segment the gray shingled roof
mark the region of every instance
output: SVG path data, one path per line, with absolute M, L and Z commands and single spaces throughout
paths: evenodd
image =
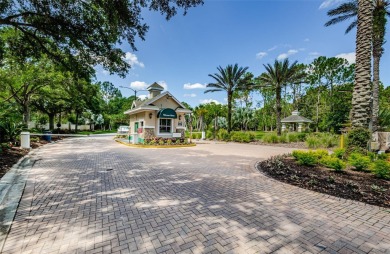
M 282 123 L 311 123 L 312 121 L 304 117 L 299 115 L 299 111 L 296 110 L 292 112 L 292 115 L 281 120 Z

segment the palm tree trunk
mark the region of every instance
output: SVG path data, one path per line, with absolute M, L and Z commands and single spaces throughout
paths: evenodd
M 231 125 L 232 109 L 232 94 L 230 93 L 228 93 L 228 117 L 227 115 L 228 120 L 227 118 L 228 124 L 228 133 L 232 132 L 231 131 Z
M 378 130 L 378 125 L 379 105 L 379 86 L 380 76 L 379 74 L 380 56 L 374 54 L 373 59 L 373 81 L 372 94 L 373 98 L 372 105 L 372 131 L 374 132 Z
M 282 111 L 281 104 L 281 94 L 282 90 L 280 86 L 278 85 L 276 88 L 276 114 L 277 120 L 276 118 L 277 130 L 277 135 L 280 136 L 281 136 L 281 109 Z
M 368 128 L 371 114 L 370 100 L 371 94 L 371 50 L 373 22 L 373 0 L 358 0 L 358 23 L 356 39 L 356 57 L 355 80 L 352 103 L 352 127 L 361 127 Z

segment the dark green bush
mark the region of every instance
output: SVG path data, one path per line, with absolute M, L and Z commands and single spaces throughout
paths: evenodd
M 303 132 L 297 134 L 298 138 L 299 141 L 304 142 L 306 138 L 307 134 L 308 133 L 301 133 Z
M 329 168 L 335 169 L 337 171 L 341 171 L 345 169 L 346 167 L 346 163 L 341 160 L 341 159 L 334 157 L 329 156 L 325 156 L 320 160 L 320 164 Z
M 368 169 L 369 165 L 370 165 L 371 161 L 370 157 L 357 153 L 351 153 L 348 159 L 349 164 L 354 167 L 357 171 L 362 171 Z
M 379 178 L 386 179 L 390 179 L 390 163 L 386 161 L 382 160 L 377 160 L 371 165 L 371 169 L 374 174 Z
M 381 153 L 377 155 L 377 159 L 380 160 L 387 160 L 389 158 L 388 154 L 384 153 Z
M 349 148 L 358 147 L 363 149 L 367 149 L 368 142 L 369 142 L 371 138 L 371 134 L 369 130 L 364 128 L 354 128 L 348 133 L 347 142 L 347 147 Z

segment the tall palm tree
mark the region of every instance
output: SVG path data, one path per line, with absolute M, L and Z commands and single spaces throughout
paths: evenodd
M 238 67 L 238 64 L 233 65 L 228 65 L 225 69 L 220 66 L 217 69 L 219 73 L 209 74 L 209 76 L 215 80 L 215 83 L 210 83 L 206 85 L 208 89 L 203 93 L 223 91 L 227 92 L 228 112 L 227 116 L 228 126 L 228 132 L 230 133 L 232 125 L 232 108 L 233 94 L 237 91 L 245 88 L 245 87 L 249 82 L 244 76 L 248 68 L 249 67 Z
M 372 123 L 373 131 L 377 131 L 378 127 L 379 101 L 379 87 L 380 75 L 379 71 L 381 58 L 383 54 L 383 48 L 386 24 L 387 22 L 386 16 L 390 16 L 388 9 L 390 2 L 385 0 L 374 0 L 373 19 L 372 53 L 373 57 L 373 80 L 372 93 L 373 97 L 372 112 Z M 324 25 L 328 26 L 336 24 L 352 18 L 354 19 L 350 25 L 347 28 L 345 33 L 349 33 L 352 29 L 356 27 L 358 23 L 357 19 L 359 3 L 358 0 L 351 0 L 351 1 L 344 3 L 337 7 L 328 11 L 328 15 L 334 17 Z
M 276 106 L 277 128 L 277 133 L 280 137 L 281 133 L 281 114 L 282 110 L 281 103 L 281 98 L 282 88 L 292 83 L 297 83 L 301 82 L 304 77 L 304 72 L 302 72 L 300 68 L 297 68 L 297 60 L 290 65 L 289 59 L 286 59 L 282 61 L 275 60 L 273 67 L 271 64 L 264 65 L 266 72 L 262 73 L 258 78 L 262 86 L 268 86 L 272 87 L 275 91 L 276 97 Z

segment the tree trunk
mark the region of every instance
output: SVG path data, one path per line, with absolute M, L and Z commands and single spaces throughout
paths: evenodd
M 50 130 L 54 130 L 54 120 L 55 114 L 53 113 L 48 113 L 49 121 L 49 128 Z
M 80 113 L 76 112 L 76 118 L 75 129 L 75 133 L 79 132 L 78 131 L 78 124 L 79 114 Z
M 373 60 L 373 75 L 372 100 L 372 131 L 375 132 L 377 131 L 379 126 L 378 125 L 379 105 L 379 89 L 380 73 L 379 75 L 380 56 L 379 56 L 374 53 Z
M 373 23 L 373 0 L 358 0 L 358 20 L 356 40 L 356 58 L 355 77 L 355 81 L 352 102 L 352 127 L 361 127 L 368 128 L 371 114 L 371 107 L 370 102 L 371 98 L 371 50 Z
M 387 13 L 386 9 L 388 4 L 381 0 L 377 0 L 375 8 L 373 14 L 373 77 L 372 98 L 372 129 L 373 133 L 379 129 L 378 123 L 379 107 L 379 93 L 380 71 L 380 64 L 381 58 L 383 54 L 383 45 L 385 41 L 385 34 L 387 19 L 386 20 Z
M 320 96 L 320 87 L 318 87 L 317 101 L 316 110 L 316 132 L 319 132 L 319 112 Z
M 30 110 L 28 105 L 26 104 L 24 105 L 23 106 L 23 122 L 27 127 L 28 125 L 28 123 L 30 119 Z
M 231 125 L 232 109 L 232 94 L 230 93 L 228 93 L 228 114 L 227 118 L 228 124 L 228 133 L 232 132 L 231 131 Z
M 280 136 L 281 136 L 281 109 L 282 111 L 281 102 L 281 92 L 282 90 L 280 86 L 278 85 L 276 88 L 276 114 L 277 120 L 276 118 L 277 130 L 277 135 Z

